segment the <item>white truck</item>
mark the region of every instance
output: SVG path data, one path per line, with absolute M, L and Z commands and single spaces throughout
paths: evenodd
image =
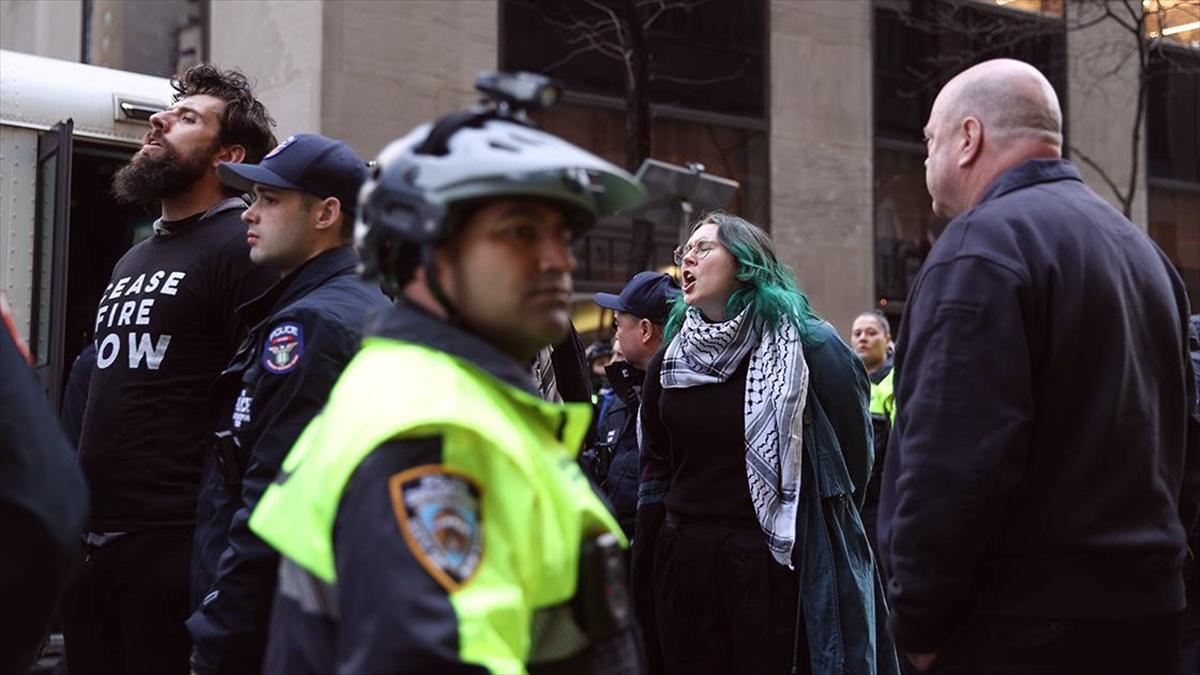
M 57 410 L 70 364 L 92 337 L 96 307 L 115 262 L 132 244 L 150 234 L 155 214 L 141 208 L 119 204 L 111 196 L 111 176 L 139 149 L 151 115 L 168 107 L 174 93 L 167 79 L 0 50 L 0 288 L 6 294 L 16 326 L 28 343 L 49 399 Z

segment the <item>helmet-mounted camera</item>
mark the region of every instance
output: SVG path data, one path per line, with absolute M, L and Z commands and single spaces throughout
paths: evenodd
M 562 95 L 562 89 L 558 83 L 548 77 L 526 72 L 485 72 L 479 74 L 475 82 L 475 88 L 486 96 L 485 104 L 489 103 L 499 116 L 525 120 L 527 112 L 536 112 L 554 106 Z

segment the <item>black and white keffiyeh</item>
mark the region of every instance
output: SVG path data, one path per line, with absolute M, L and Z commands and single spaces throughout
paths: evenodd
M 754 325 L 748 308 L 732 319 L 717 323 L 707 322 L 696 307 L 687 310 L 683 326 L 666 350 L 661 369 L 661 385 L 664 389 L 689 387 L 724 382 L 735 372 L 746 355 L 750 354 L 744 403 L 747 474 L 750 494 L 757 517 L 772 555 L 781 564 L 792 569 L 791 554 L 794 545 L 798 499 L 801 482 L 802 417 L 806 401 L 809 374 L 798 332 L 786 316 L 782 316 L 774 327 L 764 330 Z

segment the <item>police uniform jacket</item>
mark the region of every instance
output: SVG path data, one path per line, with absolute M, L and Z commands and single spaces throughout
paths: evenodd
M 639 479 L 639 447 L 637 435 L 637 417 L 645 372 L 626 362 L 617 362 L 606 367 L 613 391 L 612 400 L 597 424 L 594 442 L 587 452 L 584 466 L 594 472 L 594 478 L 601 487 L 626 535 L 632 538 L 636 519 Z
M 255 672 L 261 663 L 278 557 L 247 529 L 249 515 L 286 454 L 309 421 L 321 410 L 337 377 L 359 347 L 367 310 L 388 304 L 376 285 L 363 281 L 356 272 L 358 258 L 350 247 L 344 246 L 321 253 L 255 299 L 238 308 L 238 315 L 251 330 L 228 368 L 219 377 L 213 391 L 213 402 L 223 401 L 224 419 L 216 428 L 226 430 L 206 460 L 206 482 L 201 500 L 194 558 L 198 563 L 192 591 L 202 602 L 187 623 L 195 645 L 193 668 L 197 674 Z
M 372 318 L 365 343 L 336 386 L 325 410 L 306 430 L 252 516 L 251 528 L 283 555 L 264 671 L 278 673 L 639 673 L 641 664 L 622 570 L 624 535 L 575 462 L 590 420 L 588 404 L 554 404 L 535 395 L 528 370 L 477 336 L 402 305 Z

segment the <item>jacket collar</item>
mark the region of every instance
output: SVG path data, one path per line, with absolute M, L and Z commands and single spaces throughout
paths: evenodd
M 521 365 L 480 337 L 461 328 L 443 321 L 423 310 L 401 300 L 396 305 L 376 311 L 368 317 L 364 335 L 381 337 L 408 342 L 445 352 L 457 358 L 465 360 L 504 383 L 538 397 L 537 391 L 533 386 L 530 369 Z
M 351 246 L 340 246 L 320 253 L 274 284 L 262 294 L 238 307 L 237 314 L 247 326 L 254 327 L 273 314 L 276 309 L 284 307 L 322 285 L 334 277 L 352 273 L 356 270 L 359 260 Z
M 890 358 L 877 370 L 874 375 L 868 374 L 868 376 L 872 384 L 878 385 L 885 379 L 892 370 L 894 366 L 894 361 Z
M 1053 159 L 1032 159 L 1013 167 L 996 178 L 979 201 L 979 205 L 1013 191 L 1036 184 L 1064 180 L 1073 180 L 1082 182 L 1082 178 L 1072 163 L 1064 159 L 1057 158 Z

